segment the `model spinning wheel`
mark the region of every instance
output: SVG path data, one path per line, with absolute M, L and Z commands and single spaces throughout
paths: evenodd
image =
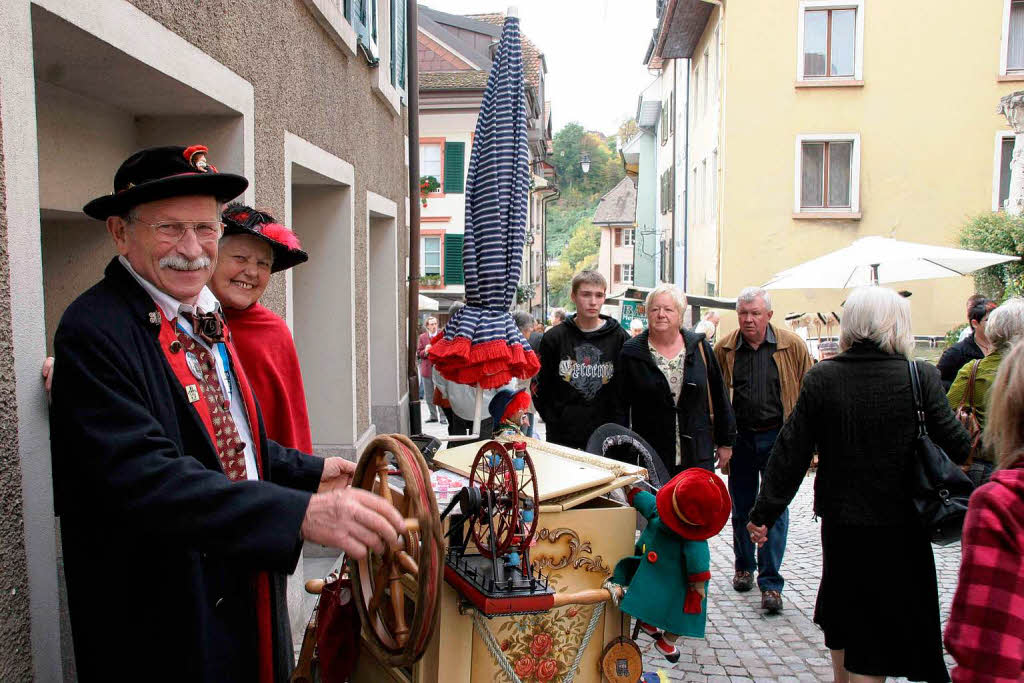
M 472 519 L 471 526 L 472 539 L 479 553 L 485 557 L 500 556 L 512 545 L 518 531 L 519 511 L 519 485 L 513 460 L 502 443 L 491 441 L 484 444 L 477 453 L 470 472 L 469 487 L 481 490 L 482 504 Z
M 438 511 L 425 461 L 416 446 L 405 436 L 396 434 L 377 437 L 367 446 L 355 470 L 353 485 L 377 493 L 396 507 L 406 520 L 407 531 L 402 538 L 402 547 L 379 555 L 371 551 L 364 560 L 349 560 L 356 603 L 368 641 L 379 661 L 396 666 L 408 666 L 421 657 L 437 624 L 440 587 L 443 573 L 443 550 Z M 394 496 L 388 484 L 389 474 L 401 476 L 404 481 L 404 496 Z

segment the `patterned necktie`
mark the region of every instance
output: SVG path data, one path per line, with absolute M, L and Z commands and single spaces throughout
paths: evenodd
M 230 404 L 224 397 L 213 357 L 205 348 L 184 332 L 179 329 L 176 335 L 186 353 L 192 353 L 198 361 L 202 376 L 199 381 L 202 395 L 208 403 L 214 431 L 213 437 L 219 460 L 226 475 L 231 481 L 240 481 L 248 479 L 244 453 L 245 444 L 240 441 L 230 409 Z

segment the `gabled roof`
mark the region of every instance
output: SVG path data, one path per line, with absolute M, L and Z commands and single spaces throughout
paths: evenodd
M 419 4 L 419 28 L 453 49 L 466 59 L 477 65 L 479 70 L 435 72 L 420 71 L 420 89 L 482 89 L 486 86 L 487 75 L 492 62 L 490 54 L 484 54 L 477 48 L 458 36 L 452 27 L 489 36 L 493 41 L 497 41 L 500 37 L 505 18 L 505 14 L 497 13 L 461 16 L 438 11 Z M 541 71 L 546 71 L 542 52 L 522 33 L 524 75 L 527 85 L 535 89 L 539 87 Z
M 636 221 L 636 208 L 637 190 L 635 182 L 631 177 L 625 176 L 618 184 L 602 197 L 595 212 L 592 222 L 596 225 L 633 225 Z
M 542 70 L 547 71 L 543 63 L 543 55 L 539 49 L 525 34 L 521 32 L 524 73 L 526 82 L 533 87 L 538 87 L 540 82 L 540 74 Z M 505 20 L 505 14 L 498 13 L 467 15 L 468 18 L 488 23 L 498 28 L 498 37 Z

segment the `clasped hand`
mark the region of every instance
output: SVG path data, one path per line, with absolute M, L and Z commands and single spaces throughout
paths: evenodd
M 747 527 L 747 531 L 749 532 L 751 541 L 759 547 L 763 546 L 767 539 L 767 526 L 757 526 L 752 522 L 748 522 Z

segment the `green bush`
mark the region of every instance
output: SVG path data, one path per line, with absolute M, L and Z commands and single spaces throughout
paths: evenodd
M 970 218 L 961 229 L 959 240 L 960 246 L 966 249 L 1020 256 L 1024 255 L 1024 216 L 1011 216 L 1004 212 L 987 212 Z M 1018 260 L 983 269 L 974 273 L 977 292 L 997 301 L 1002 301 L 1009 297 L 1024 293 L 1024 263 Z

